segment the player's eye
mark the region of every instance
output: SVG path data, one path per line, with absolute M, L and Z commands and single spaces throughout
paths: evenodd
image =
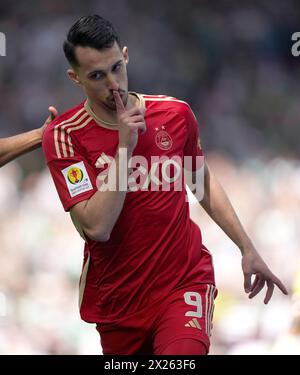
M 121 62 L 117 64 L 113 67 L 112 71 L 115 72 L 119 72 L 117 71 L 121 70 L 122 64 L 122 62 Z
M 96 72 L 92 73 L 89 77 L 91 78 L 89 79 L 95 80 L 99 80 L 103 78 L 103 74 L 100 72 Z

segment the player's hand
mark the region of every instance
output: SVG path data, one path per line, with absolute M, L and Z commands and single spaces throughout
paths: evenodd
M 124 147 L 132 151 L 133 151 L 137 144 L 138 138 L 138 133 L 139 129 L 143 134 L 146 130 L 146 125 L 144 117 L 144 110 L 140 108 L 135 107 L 128 110 L 125 108 L 119 93 L 118 91 L 114 91 L 114 99 L 115 101 L 119 126 L 119 143 L 120 147 Z
M 58 114 L 58 113 L 57 109 L 53 106 L 50 106 L 48 109 L 50 113 L 50 114 L 42 126 L 38 129 L 40 133 L 41 137 L 41 139 L 46 128 L 55 118 Z
M 242 268 L 244 275 L 244 288 L 246 293 L 249 293 L 249 298 L 254 298 L 264 287 L 266 283 L 267 287 L 267 291 L 265 296 L 264 303 L 267 304 L 270 300 L 273 294 L 275 284 L 286 296 L 288 294 L 287 290 L 283 284 L 270 270 L 266 264 L 258 253 L 254 248 L 246 250 L 242 258 Z M 255 275 L 255 278 L 253 282 L 251 280 L 251 275 Z

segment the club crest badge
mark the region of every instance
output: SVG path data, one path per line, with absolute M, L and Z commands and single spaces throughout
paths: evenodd
M 170 150 L 173 144 L 173 141 L 171 137 L 167 132 L 165 129 L 165 126 L 161 126 L 161 129 L 157 128 L 155 128 L 156 132 L 155 140 L 156 144 L 160 149 L 165 151 Z

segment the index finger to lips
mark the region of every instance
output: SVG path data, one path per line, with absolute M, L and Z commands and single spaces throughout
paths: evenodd
M 113 91 L 114 98 L 116 106 L 117 112 L 119 114 L 121 114 L 125 112 L 126 110 L 124 106 L 123 102 L 118 91 Z

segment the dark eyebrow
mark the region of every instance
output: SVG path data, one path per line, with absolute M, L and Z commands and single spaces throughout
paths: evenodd
M 89 73 L 88 74 L 89 77 L 94 74 L 97 73 L 106 74 L 106 72 L 102 70 L 98 69 L 96 70 L 95 70 Z M 119 64 L 122 63 L 123 60 L 121 59 L 119 60 L 115 63 L 113 64 L 112 68 L 113 68 Z
M 118 64 L 123 62 L 123 59 L 121 59 L 117 61 L 113 66 L 117 65 Z
M 113 68 L 123 62 L 123 60 L 121 59 L 118 61 L 112 66 Z

